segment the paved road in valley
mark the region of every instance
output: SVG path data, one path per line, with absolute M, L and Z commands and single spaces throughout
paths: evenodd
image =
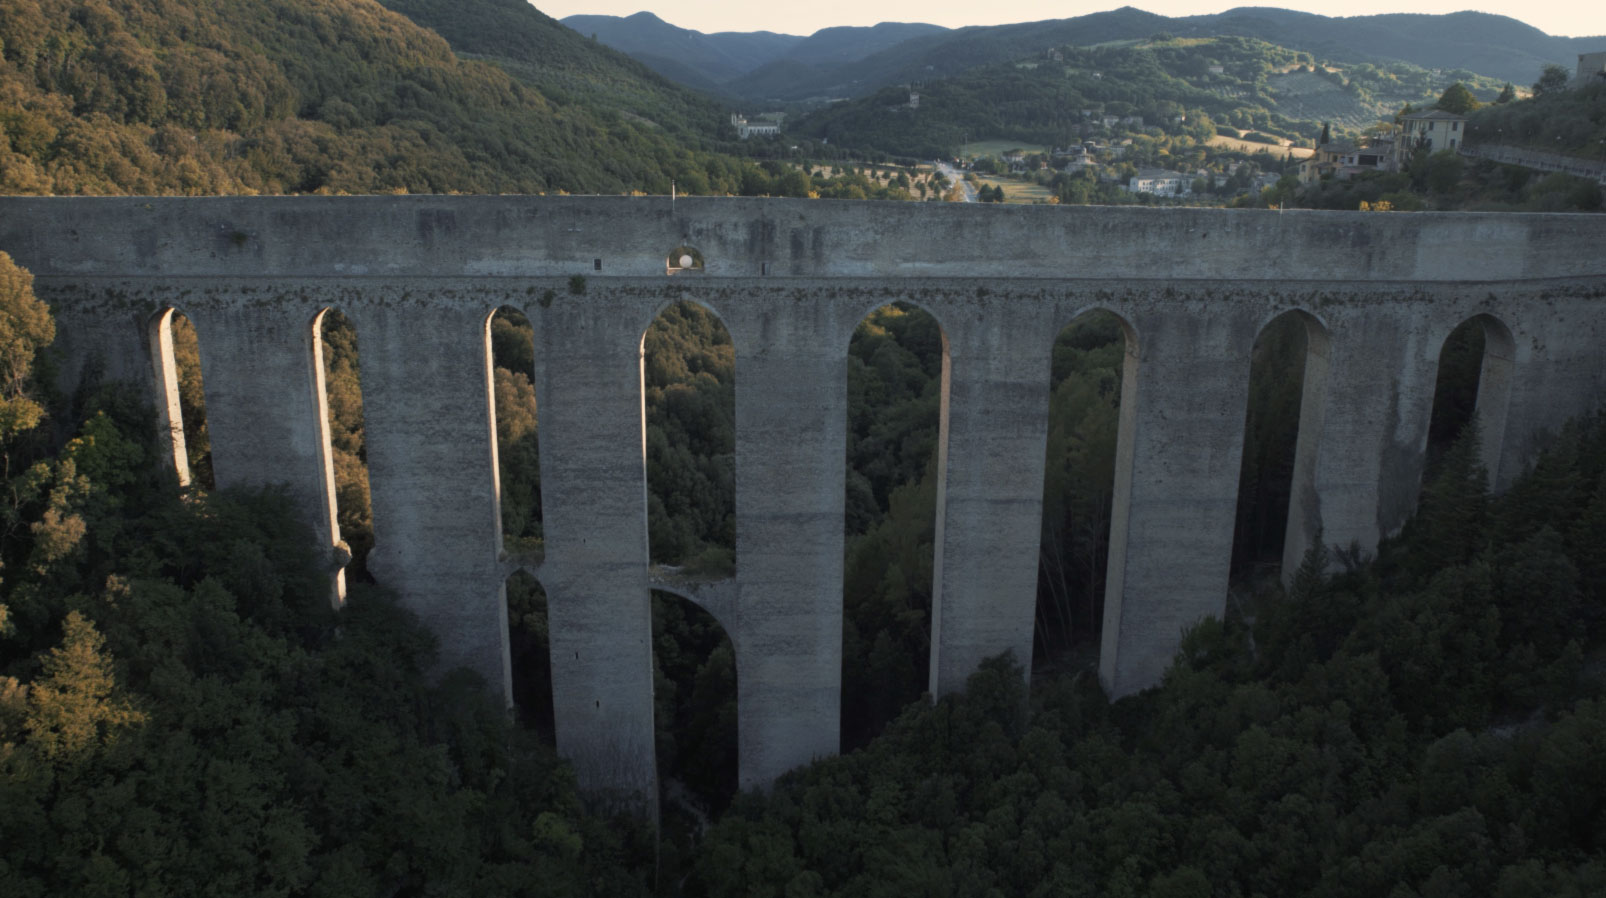
M 937 162 L 937 170 L 952 182 L 960 185 L 964 202 L 976 202 L 976 189 L 968 182 L 963 180 L 963 173 L 945 163 Z

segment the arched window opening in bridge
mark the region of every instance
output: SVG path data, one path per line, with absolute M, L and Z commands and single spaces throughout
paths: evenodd
M 328 308 L 317 314 L 312 329 L 316 376 L 319 380 L 325 460 L 325 491 L 335 527 L 331 528 L 339 546 L 342 542 L 352 557 L 336 583 L 342 597 L 346 582 L 374 582 L 365 565 L 373 543 L 372 520 L 366 450 L 360 363 L 356 329 L 350 319 L 336 309 Z
M 509 576 L 504 585 L 505 608 L 507 613 L 512 699 L 517 718 L 521 726 L 533 732 L 549 746 L 555 745 L 554 707 L 552 685 L 547 596 L 539 580 L 521 569 Z
M 714 617 L 690 601 L 670 592 L 652 591 L 655 735 L 660 786 L 661 823 L 668 838 L 690 845 L 689 837 L 702 829 L 711 817 L 724 811 L 736 794 L 738 773 L 737 680 L 734 649 L 727 633 Z
M 947 390 L 947 339 L 937 319 L 919 307 L 900 303 L 875 309 L 857 326 L 849 348 L 847 379 L 848 400 L 841 725 L 843 751 L 864 745 L 907 705 L 919 699 L 929 684 L 939 463 Z
M 543 545 L 540 464 L 533 329 L 525 314 L 505 305 L 494 312 L 486 322 L 493 381 L 494 447 L 499 488 L 499 505 L 504 549 L 513 554 L 539 554 Z
M 211 490 L 214 485 L 198 337 L 192 324 L 185 314 L 171 307 L 161 311 L 151 321 L 150 334 L 157 389 L 157 408 L 160 421 L 167 435 L 171 462 L 180 486 Z
M 1230 578 L 1232 583 L 1249 590 L 1276 582 L 1285 568 L 1291 571 L 1308 547 L 1287 545 L 1290 532 L 1301 542 L 1314 535 L 1314 526 L 1290 526 L 1290 515 L 1307 517 L 1316 510 L 1305 508 L 1305 498 L 1314 495 L 1315 454 L 1319 442 L 1329 349 L 1327 330 L 1310 314 L 1296 310 L 1283 313 L 1261 328 L 1252 350 Z
M 682 301 L 669 306 L 655 318 L 642 340 L 642 375 L 645 423 L 644 448 L 648 490 L 648 521 L 651 562 L 660 576 L 706 579 L 730 576 L 735 570 L 734 395 L 734 349 L 729 332 L 715 313 L 699 305 Z
M 1475 456 L 1487 473 L 1489 485 L 1493 485 L 1497 472 L 1510 394 L 1510 383 L 1515 344 L 1509 329 L 1500 321 L 1488 315 L 1477 315 L 1463 322 L 1449 334 L 1441 347 L 1426 451 L 1424 482 L 1432 479 L 1445 455 L 1473 422 L 1477 420 Z
M 1053 348 L 1038 581 L 1032 664 L 1033 675 L 1047 675 L 1081 669 L 1096 670 L 1104 601 L 1121 414 L 1125 382 L 1136 375 L 1136 346 L 1123 319 L 1102 309 L 1080 316 L 1060 331 Z

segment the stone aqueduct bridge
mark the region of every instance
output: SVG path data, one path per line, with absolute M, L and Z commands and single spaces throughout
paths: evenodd
M 512 570 L 527 566 L 547 589 L 558 744 L 589 789 L 651 790 L 655 781 L 641 358 L 643 331 L 667 303 L 690 299 L 718 313 L 735 342 L 736 577 L 680 591 L 712 612 L 733 639 L 738 666 L 740 783 L 752 787 L 838 747 L 847 351 L 852 330 L 871 309 L 900 299 L 930 310 L 946 332 L 931 682 L 938 694 L 957 689 L 982 658 L 1007 650 L 1031 657 L 1052 344 L 1060 328 L 1090 309 L 1112 310 L 1125 322 L 1127 342 L 1101 668 L 1105 688 L 1119 696 L 1156 684 L 1187 625 L 1224 609 L 1253 342 L 1269 320 L 1294 310 L 1310 334 L 1288 546 L 1295 558 L 1319 525 L 1327 543 L 1371 547 L 1402 523 L 1417 499 L 1440 346 L 1454 327 L 1477 315 L 1488 337 L 1478 405 L 1497 486 L 1511 482 L 1549 430 L 1606 397 L 1606 216 L 1346 213 L 924 205 L 728 199 L 475 197 L 326 198 L 0 199 L 0 247 L 35 272 L 38 292 L 56 308 L 69 375 L 94 361 L 111 376 L 150 381 L 160 410 L 174 390 L 163 310 L 182 309 L 199 333 L 217 485 L 287 483 L 327 544 L 337 543 L 315 319 L 338 306 L 359 332 L 375 544 L 370 567 L 441 639 L 443 665 L 469 665 L 505 692 L 510 678 L 502 588 Z M 534 324 L 546 549 L 539 563 L 507 557 L 500 542 L 487 316 L 510 304 Z M 701 255 L 701 269 L 671 270 L 665 260 L 687 246 Z

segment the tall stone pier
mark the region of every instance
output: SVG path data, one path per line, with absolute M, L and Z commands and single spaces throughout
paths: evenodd
M 650 589 L 667 585 L 706 607 L 729 633 L 737 655 L 740 784 L 762 788 L 788 769 L 839 749 L 847 352 L 853 328 L 875 307 L 901 301 L 927 309 L 943 327 L 945 346 L 930 691 L 954 692 L 988 655 L 1031 659 L 1052 345 L 1062 327 L 1094 309 L 1119 317 L 1126 343 L 1100 677 L 1115 698 L 1157 684 L 1188 625 L 1224 610 L 1253 343 L 1273 317 L 1298 313 L 1310 338 L 1287 541 L 1290 564 L 1318 531 L 1326 543 L 1371 551 L 1413 511 L 1420 485 L 1439 354 L 1449 332 L 1470 318 L 1482 323 L 1487 348 L 1477 404 L 1495 487 L 1510 484 L 1564 419 L 1600 406 L 1606 382 L 1606 216 L 1285 212 L 1242 210 L 1014 207 L 743 199 L 456 197 L 0 199 L 0 247 L 30 269 L 58 318 L 64 377 L 110 376 L 148 383 L 162 422 L 173 427 L 171 343 L 163 326 L 174 309 L 188 315 L 200 338 L 217 485 L 285 483 L 321 542 L 338 544 L 317 332 L 319 315 L 338 308 L 359 332 L 375 539 L 371 570 L 440 637 L 442 668 L 469 667 L 509 694 L 505 577 L 524 567 L 547 589 L 558 746 L 589 791 L 651 802 L 654 792 Z M 642 335 L 660 309 L 682 299 L 707 306 L 728 326 L 736 354 L 736 575 L 698 587 L 657 583 L 648 564 L 641 366 Z M 509 558 L 500 542 L 487 319 L 501 306 L 517 307 L 534 324 L 545 542 L 542 560 Z

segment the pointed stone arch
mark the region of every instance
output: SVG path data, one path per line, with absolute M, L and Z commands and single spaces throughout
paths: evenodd
M 1277 564 L 1277 576 L 1285 580 L 1295 571 L 1321 525 L 1314 478 L 1324 420 L 1328 370 L 1331 353 L 1331 335 L 1325 323 L 1307 310 L 1295 308 L 1274 314 L 1258 328 L 1250 355 L 1242 457 L 1233 547 L 1233 579 L 1247 581 L 1256 564 Z
M 1475 416 L 1479 427 L 1479 459 L 1489 474 L 1492 487 L 1500 469 L 1511 396 L 1516 347 L 1512 331 L 1503 321 L 1490 313 L 1478 313 L 1463 320 L 1448 332 L 1440 344 L 1433 405 L 1428 434 L 1427 465 L 1430 472 L 1435 459 Z M 1472 387 L 1470 401 L 1466 395 L 1468 385 Z

